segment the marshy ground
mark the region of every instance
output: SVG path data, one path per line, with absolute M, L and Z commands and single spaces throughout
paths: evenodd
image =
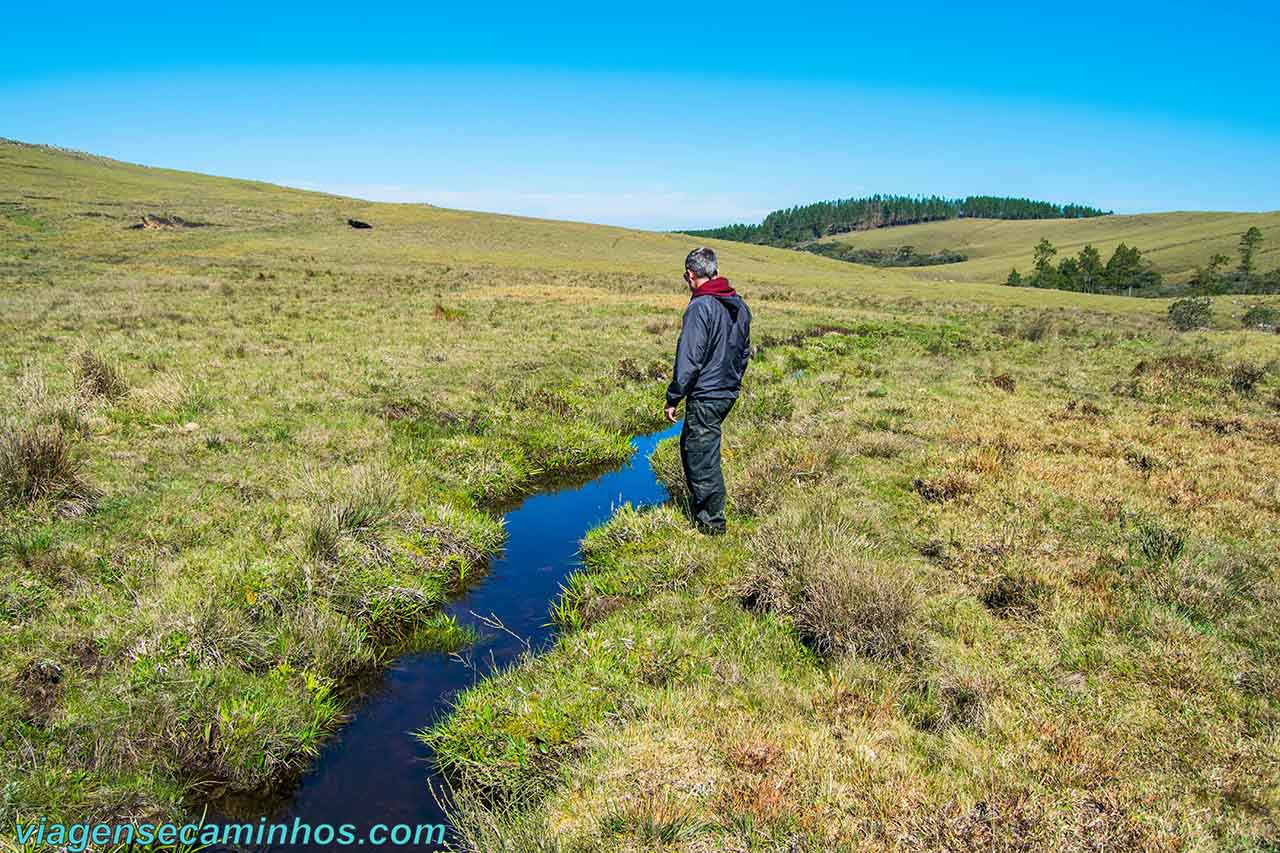
M 1216 300 L 1213 329 L 1178 335 L 1164 321 L 1165 302 L 926 281 L 795 252 L 721 243 L 722 267 L 754 307 L 760 350 L 726 432 L 732 533 L 716 540 L 692 535 L 676 507 L 623 511 L 584 540 L 584 566 L 549 612 L 564 632 L 554 649 L 464 693 L 452 718 L 423 733 L 458 790 L 458 827 L 477 850 L 1265 849 L 1280 842 L 1277 520 L 1280 515 L 1280 336 L 1241 327 L 1239 317 L 1259 299 Z M 437 611 L 504 541 L 494 509 L 556 474 L 625 459 L 630 434 L 659 427 L 662 387 L 684 300 L 677 271 L 689 238 L 343 199 L 2 143 L 0 155 L 0 820 L 178 816 L 215 793 L 275 787 L 294 777 L 341 722 L 351 683 L 406 648 L 465 645 L 469 637 Z M 202 223 L 195 229 L 130 229 L 146 214 Z M 674 447 L 661 446 L 654 461 L 679 490 Z

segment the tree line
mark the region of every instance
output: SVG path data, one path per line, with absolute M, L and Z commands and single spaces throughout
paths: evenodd
M 1081 218 L 1107 215 L 1111 212 L 1080 204 L 1061 205 L 1032 199 L 989 196 L 973 196 L 957 199 L 929 196 L 874 195 L 867 197 L 819 202 L 771 212 L 759 225 L 737 224 L 717 228 L 685 231 L 688 235 L 791 248 L 827 235 L 891 226 L 960 218 L 1026 219 Z
M 964 262 L 968 259 L 966 255 L 947 249 L 929 253 L 920 252 L 910 245 L 886 249 L 876 249 L 852 247 L 836 242 L 813 242 L 802 247 L 805 251 L 834 259 L 861 264 L 882 267 L 912 267 Z
M 1104 264 L 1100 251 L 1091 245 L 1085 245 L 1077 255 L 1064 257 L 1056 265 L 1053 261 L 1059 250 L 1043 237 L 1034 249 L 1032 271 L 1025 277 L 1014 267 L 1006 281 L 1008 285 L 1055 289 L 1091 293 L 1148 296 L 1170 295 L 1171 291 L 1165 288 L 1163 277 L 1143 256 L 1142 250 L 1121 243 Z M 1241 236 L 1238 248 L 1239 261 L 1234 269 L 1227 269 L 1231 258 L 1221 253 L 1214 254 L 1206 265 L 1199 268 L 1185 288 L 1177 288 L 1177 292 L 1187 292 L 1193 295 L 1264 294 L 1280 293 L 1280 269 L 1261 274 L 1256 271 L 1255 257 L 1264 237 L 1258 228 L 1252 227 Z

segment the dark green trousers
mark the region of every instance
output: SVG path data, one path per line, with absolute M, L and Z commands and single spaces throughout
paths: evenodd
M 696 525 L 705 532 L 720 533 L 725 530 L 725 487 L 721 465 L 721 426 L 734 404 L 734 399 L 690 399 L 686 400 L 685 417 L 680 439 L 681 458 L 685 477 L 689 492 L 689 512 Z

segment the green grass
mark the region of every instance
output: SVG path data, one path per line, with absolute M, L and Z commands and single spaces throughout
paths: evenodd
M 1267 556 L 1276 534 L 1277 335 L 1241 329 L 1241 316 L 1260 300 L 1216 300 L 1212 329 L 1177 335 L 1166 325 L 1167 302 L 938 283 L 788 251 L 721 243 L 723 268 L 752 304 L 761 353 L 728 426 L 727 454 L 735 532 L 715 541 L 693 535 L 676 509 L 624 510 L 584 543 L 585 566 L 552 607 L 566 634 L 550 653 L 478 685 L 428 737 L 458 788 L 461 822 L 480 849 L 836 849 L 850 839 L 942 849 L 998 846 L 1022 834 L 1045 848 L 1094 834 L 1112 846 L 1256 847 L 1275 838 L 1276 776 L 1266 737 L 1276 715 L 1275 568 Z M 497 510 L 544 482 L 625 459 L 628 434 L 661 426 L 662 377 L 686 297 L 677 272 L 688 238 L 595 226 L 374 203 L 127 164 L 51 149 L 0 142 L 0 201 L 44 226 L 0 216 L 0 495 L 0 823 L 22 816 L 103 820 L 184 815 L 211 793 L 279 787 L 298 774 L 341 722 L 352 684 L 406 648 L 455 648 L 470 638 L 439 614 L 439 602 L 479 577 L 503 538 Z M 207 226 L 175 231 L 129 230 L 144 213 L 172 214 Z M 678 495 L 679 463 L 669 442 L 655 461 Z
M 1184 281 L 1219 252 L 1237 262 L 1239 237 L 1250 227 L 1259 227 L 1265 238 L 1254 263 L 1260 272 L 1280 267 L 1280 212 L 1254 213 L 1181 212 L 1110 216 L 1072 220 L 1007 221 L 980 219 L 959 219 L 844 234 L 824 239 L 866 249 L 887 249 L 908 245 L 925 254 L 950 249 L 968 256 L 965 262 L 912 269 L 911 274 L 923 280 L 1002 283 L 1014 266 L 1025 274 L 1032 268 L 1033 248 L 1043 237 L 1058 247 L 1059 257 L 1077 254 L 1085 244 L 1092 244 L 1107 258 L 1120 242 L 1138 247 L 1160 272 L 1173 281 Z

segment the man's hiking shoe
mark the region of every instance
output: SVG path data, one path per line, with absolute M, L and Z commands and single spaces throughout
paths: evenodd
M 726 532 L 726 527 L 702 524 L 697 524 L 696 529 L 702 534 L 710 536 L 715 536 L 724 535 Z

